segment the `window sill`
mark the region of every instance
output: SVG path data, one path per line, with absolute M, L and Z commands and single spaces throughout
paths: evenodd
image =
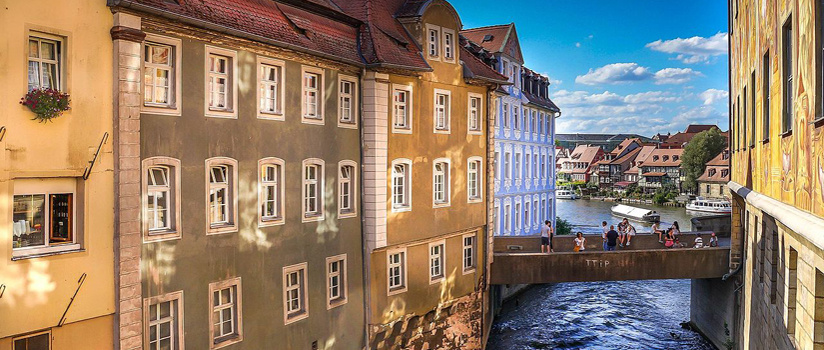
M 407 287 L 405 286 L 401 287 L 397 287 L 394 289 L 390 289 L 387 294 L 387 296 L 391 296 L 404 293 L 407 291 Z
M 412 134 L 412 129 L 408 128 L 404 128 L 394 127 L 393 126 L 392 133 L 399 134 Z
M 440 283 L 445 280 L 444 276 L 440 276 L 436 277 L 430 277 L 430 281 L 429 284 L 431 285 Z
M 344 298 L 345 299 L 339 299 L 332 301 L 327 302 L 327 310 L 331 310 L 331 309 L 339 307 L 348 303 L 348 299 Z
M 783 138 L 785 138 L 792 135 L 793 130 L 791 129 L 786 131 L 779 135 Z
M 308 314 L 309 313 L 304 310 L 299 313 L 295 313 L 290 316 L 287 316 L 283 323 L 286 325 L 308 318 Z
M 483 199 L 481 198 L 471 198 L 466 201 L 470 204 L 472 204 L 483 203 Z
M 321 117 L 315 117 L 303 116 L 301 122 L 305 124 L 316 125 L 325 125 L 325 120 Z
M 473 135 L 482 136 L 483 134 L 482 130 L 470 130 L 469 132 L 468 130 L 468 135 Z
M 152 105 L 143 104 L 141 110 L 141 114 L 151 114 L 173 116 L 181 116 L 181 109 L 176 106 Z
M 260 119 L 266 120 L 281 121 L 285 121 L 285 117 L 283 113 L 277 112 L 267 112 L 259 111 L 258 114 L 257 118 Z
M 285 224 L 285 219 L 283 218 L 274 218 L 272 219 L 265 219 L 259 220 L 258 225 L 259 229 L 261 227 L 268 227 L 281 225 Z
M 441 208 L 450 207 L 451 205 L 451 203 L 434 203 L 433 206 L 433 208 Z
M 45 251 L 41 250 L 37 252 L 26 252 L 26 249 L 20 249 L 23 251 L 13 251 L 12 261 L 16 261 L 29 259 L 40 258 L 58 255 L 77 253 L 85 252 L 86 250 L 80 247 L 80 244 L 70 244 L 65 246 L 57 247 L 53 247 Z
M 302 223 L 323 221 L 324 220 L 324 216 L 323 215 L 319 213 L 320 214 L 315 214 L 308 216 L 305 213 L 303 217 L 302 218 Z
M 207 229 L 207 235 L 214 235 L 228 233 L 233 233 L 238 232 L 238 229 L 236 225 L 228 225 L 212 226 L 210 225 Z
M 768 137 L 762 140 L 761 141 L 762 144 L 766 144 L 770 142 L 770 138 Z
M 438 134 L 451 134 L 451 130 L 447 129 L 435 129 L 434 128 L 433 133 Z
M 475 267 L 471 267 L 473 268 L 465 269 L 464 269 L 462 274 L 465 275 L 467 275 L 475 273 L 476 269 Z
M 212 346 L 209 348 L 213 350 L 221 348 L 243 341 L 242 336 L 235 334 L 236 335 L 228 336 L 219 342 L 215 343 L 213 339 Z
M 816 119 L 809 123 L 814 125 L 814 128 L 817 128 L 823 125 L 824 125 L 824 117 L 823 117 Z
M 353 122 L 347 122 L 339 120 L 338 123 L 338 127 L 342 128 L 351 129 L 358 129 L 358 127 L 357 123 Z
M 237 119 L 237 115 L 236 111 L 229 109 L 222 110 L 220 109 L 213 109 L 209 108 L 205 114 L 206 117 L 214 118 L 231 119 Z
M 403 212 L 407 212 L 411 211 L 411 207 L 409 206 L 406 206 L 402 207 L 393 207 L 391 210 L 392 212 L 397 213 Z
M 342 219 L 351 218 L 357 217 L 357 213 L 353 211 L 349 211 L 351 212 L 339 212 L 338 215 L 338 219 Z
M 159 231 L 144 233 L 143 238 L 143 243 L 151 243 L 172 240 L 181 239 L 180 233 L 176 231 L 169 230 L 167 231 Z

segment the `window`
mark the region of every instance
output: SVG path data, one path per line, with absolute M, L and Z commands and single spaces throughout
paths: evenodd
M 338 186 L 339 196 L 338 213 L 340 218 L 352 217 L 356 216 L 357 188 L 356 176 L 357 174 L 355 161 L 340 161 L 339 166 Z
M 283 268 L 284 304 L 284 323 L 289 324 L 304 319 L 308 317 L 308 304 L 306 298 L 306 273 L 307 263 L 302 263 L 289 266 Z
M 143 237 L 145 242 L 154 241 L 180 237 L 180 220 L 179 216 L 180 210 L 180 160 L 166 157 L 153 157 L 142 160 L 143 178 Z
M 29 36 L 28 61 L 28 90 L 49 88 L 60 90 L 66 90 L 62 83 L 62 76 L 64 67 L 63 58 L 63 39 L 58 37 L 40 33 L 35 33 Z
M 751 80 L 750 103 L 752 111 L 750 117 L 750 139 L 749 146 L 752 147 L 755 145 L 756 131 L 756 105 L 755 101 L 756 97 L 756 75 L 754 69 L 751 74 Z
M 357 126 L 357 88 L 356 79 L 353 77 L 340 75 L 339 78 L 339 126 L 353 128 Z
M 406 248 L 387 251 L 387 256 L 388 260 L 387 264 L 388 276 L 388 296 L 406 291 L 407 287 L 406 272 L 405 265 L 406 267 Z
M 792 16 L 785 23 L 782 32 L 782 57 L 783 63 L 782 67 L 783 85 L 783 108 L 782 133 L 787 133 L 792 131 L 794 121 L 793 100 L 794 89 L 793 78 L 793 37 Z
M 521 228 L 521 214 L 522 216 L 521 209 L 521 203 L 515 203 L 515 225 L 514 229 L 519 232 Z
M 445 273 L 444 274 L 445 264 L 445 254 L 444 250 L 445 246 L 445 241 L 438 241 L 440 242 L 430 243 L 429 246 L 429 257 L 430 279 L 430 284 L 438 282 L 444 279 Z
M 174 95 L 173 91 L 174 73 L 174 46 L 150 42 L 144 43 L 144 104 L 148 106 L 152 105 L 166 107 L 171 106 Z
M 284 167 L 285 163 L 280 158 L 264 158 L 259 161 L 259 186 L 258 199 L 260 211 L 259 214 L 259 226 L 267 226 L 277 224 L 282 224 L 284 221 L 284 191 L 285 187 L 284 180 Z
M 51 350 L 51 331 L 39 332 L 41 333 L 30 334 L 23 337 L 13 339 L 13 350 Z
M 482 198 L 482 184 L 483 178 L 481 177 L 482 171 L 482 157 L 470 157 L 466 166 L 468 167 L 467 174 L 467 184 L 468 202 L 473 203 L 481 202 Z
M 324 179 L 324 164 L 322 160 L 318 159 L 308 159 L 303 161 L 303 222 L 312 221 L 318 221 L 323 219 Z
M 393 132 L 411 132 L 411 114 L 412 110 L 411 105 L 411 87 L 395 87 L 393 90 Z
M 516 130 L 520 130 L 520 118 L 519 107 L 515 106 L 513 106 L 513 113 L 514 129 Z
M 448 29 L 444 28 L 442 29 L 443 35 L 443 55 L 444 61 L 454 62 L 455 58 L 455 31 Z
M 521 163 L 521 154 L 516 152 L 515 156 L 514 167 L 514 172 L 517 180 L 519 180 L 523 178 Z
M 78 216 L 77 212 L 83 208 L 82 203 L 75 195 L 78 184 L 77 180 L 68 178 L 54 179 L 20 179 L 14 180 L 14 193 L 12 207 L 12 240 L 13 256 L 16 257 L 75 250 L 80 248 L 75 220 Z
M 220 157 L 207 160 L 207 173 L 208 199 L 207 212 L 208 224 L 207 233 L 219 233 L 237 231 L 237 200 L 236 196 L 237 190 L 237 163 L 234 159 Z
M 235 343 L 242 341 L 243 335 L 242 319 L 241 314 L 241 279 L 239 277 L 228 280 L 209 284 L 209 302 L 211 306 L 210 321 L 211 326 L 210 331 L 211 342 L 210 349 L 217 349 Z
M 463 273 L 465 274 L 470 273 L 474 271 L 476 267 L 476 258 L 475 254 L 476 248 L 476 237 L 474 233 L 472 234 L 462 236 L 463 246 L 462 254 L 463 262 Z
M 145 336 L 148 349 L 165 349 L 176 350 L 183 349 L 184 342 L 183 337 L 183 312 L 182 308 L 183 294 L 182 291 L 145 299 L 144 304 Z
M 435 159 L 433 170 L 433 201 L 435 207 L 449 206 L 451 194 L 450 193 L 450 162 L 446 158 Z
M 347 262 L 346 254 L 326 258 L 327 279 L 327 308 L 330 309 L 345 304 L 347 301 L 347 279 L 346 272 Z
M 762 67 L 762 140 L 768 140 L 770 136 L 770 115 L 771 85 L 771 71 L 769 51 L 763 56 Z
M 435 132 L 444 132 L 448 133 L 450 129 L 450 116 L 451 112 L 450 108 L 451 93 L 446 90 L 435 89 L 434 114 L 435 128 Z
M 400 159 L 392 162 L 391 187 L 392 185 L 392 207 L 393 211 L 400 211 L 409 210 L 411 207 L 411 161 L 407 159 Z
M 508 152 L 506 152 L 504 158 L 504 164 L 503 164 L 505 175 L 505 179 L 507 180 L 511 179 L 512 174 L 511 159 L 511 154 Z
M 510 222 L 511 224 L 510 218 L 511 212 L 511 208 L 509 204 L 505 204 L 504 209 L 503 215 L 504 219 L 504 224 L 505 232 L 509 233 L 511 231 L 511 227 Z
M 468 102 L 468 132 L 473 133 L 480 134 L 481 130 L 481 122 L 482 99 L 481 95 L 477 94 L 470 94 Z
M 494 166 L 493 165 L 494 171 L 494 178 L 496 179 L 500 179 L 500 169 L 502 164 L 501 162 L 500 151 L 495 151 Z
M 427 33 L 428 53 L 429 57 L 437 59 L 439 57 L 440 45 L 440 28 L 436 26 L 427 25 Z
M 284 86 L 284 72 L 285 62 L 259 57 L 258 60 L 258 82 L 259 118 L 279 120 L 284 120 L 283 103 L 285 91 Z
M 322 125 L 324 123 L 323 116 L 323 69 L 304 66 L 302 68 L 302 121 L 305 123 Z
M 502 124 L 504 128 L 509 128 L 509 104 L 507 103 L 503 103 L 502 112 Z
M 206 49 L 207 82 L 206 87 L 206 115 L 212 117 L 220 117 L 237 118 L 237 110 L 234 108 L 237 103 L 237 80 L 235 76 L 236 68 L 236 52 L 228 50 L 207 46 Z

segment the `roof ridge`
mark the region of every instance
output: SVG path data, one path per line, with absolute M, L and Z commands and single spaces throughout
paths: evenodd
M 496 27 L 503 27 L 511 25 L 511 23 L 509 24 L 502 24 L 490 25 L 472 28 L 466 29 L 462 29 L 461 32 L 475 31 L 488 29 Z

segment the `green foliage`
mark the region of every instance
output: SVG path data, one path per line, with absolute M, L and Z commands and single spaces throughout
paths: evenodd
M 666 202 L 667 202 L 667 196 L 665 193 L 661 192 L 657 192 L 654 196 L 653 199 L 654 203 L 661 205 L 662 204 Z
M 685 176 L 685 180 L 683 186 L 687 189 L 693 191 L 697 190 L 697 178 L 702 175 L 706 167 L 706 163 L 723 151 L 727 146 L 726 139 L 718 129 L 714 128 L 697 134 L 686 146 L 683 153 L 681 167 Z
M 559 217 L 557 218 L 556 219 L 556 227 L 555 234 L 558 235 L 571 235 L 572 233 L 572 227 L 570 223 L 566 220 Z
M 724 331 L 726 338 L 724 342 L 722 344 L 727 350 L 731 350 L 735 348 L 735 341 L 730 338 L 730 332 L 729 327 L 727 322 L 725 320 L 724 325 Z

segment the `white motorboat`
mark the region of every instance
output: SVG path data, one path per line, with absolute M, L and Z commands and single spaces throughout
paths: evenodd
M 710 213 L 727 214 L 732 212 L 731 204 L 729 201 L 717 199 L 715 200 L 698 197 L 697 199 L 693 201 L 686 205 L 686 209 L 692 211 Z
M 567 199 L 574 200 L 578 198 L 574 191 L 566 189 L 559 189 L 556 193 L 556 198 L 559 199 Z
M 619 204 L 611 207 L 612 214 L 621 217 L 627 218 L 631 220 L 642 222 L 660 222 L 660 215 L 654 210 L 629 206 L 627 205 Z

